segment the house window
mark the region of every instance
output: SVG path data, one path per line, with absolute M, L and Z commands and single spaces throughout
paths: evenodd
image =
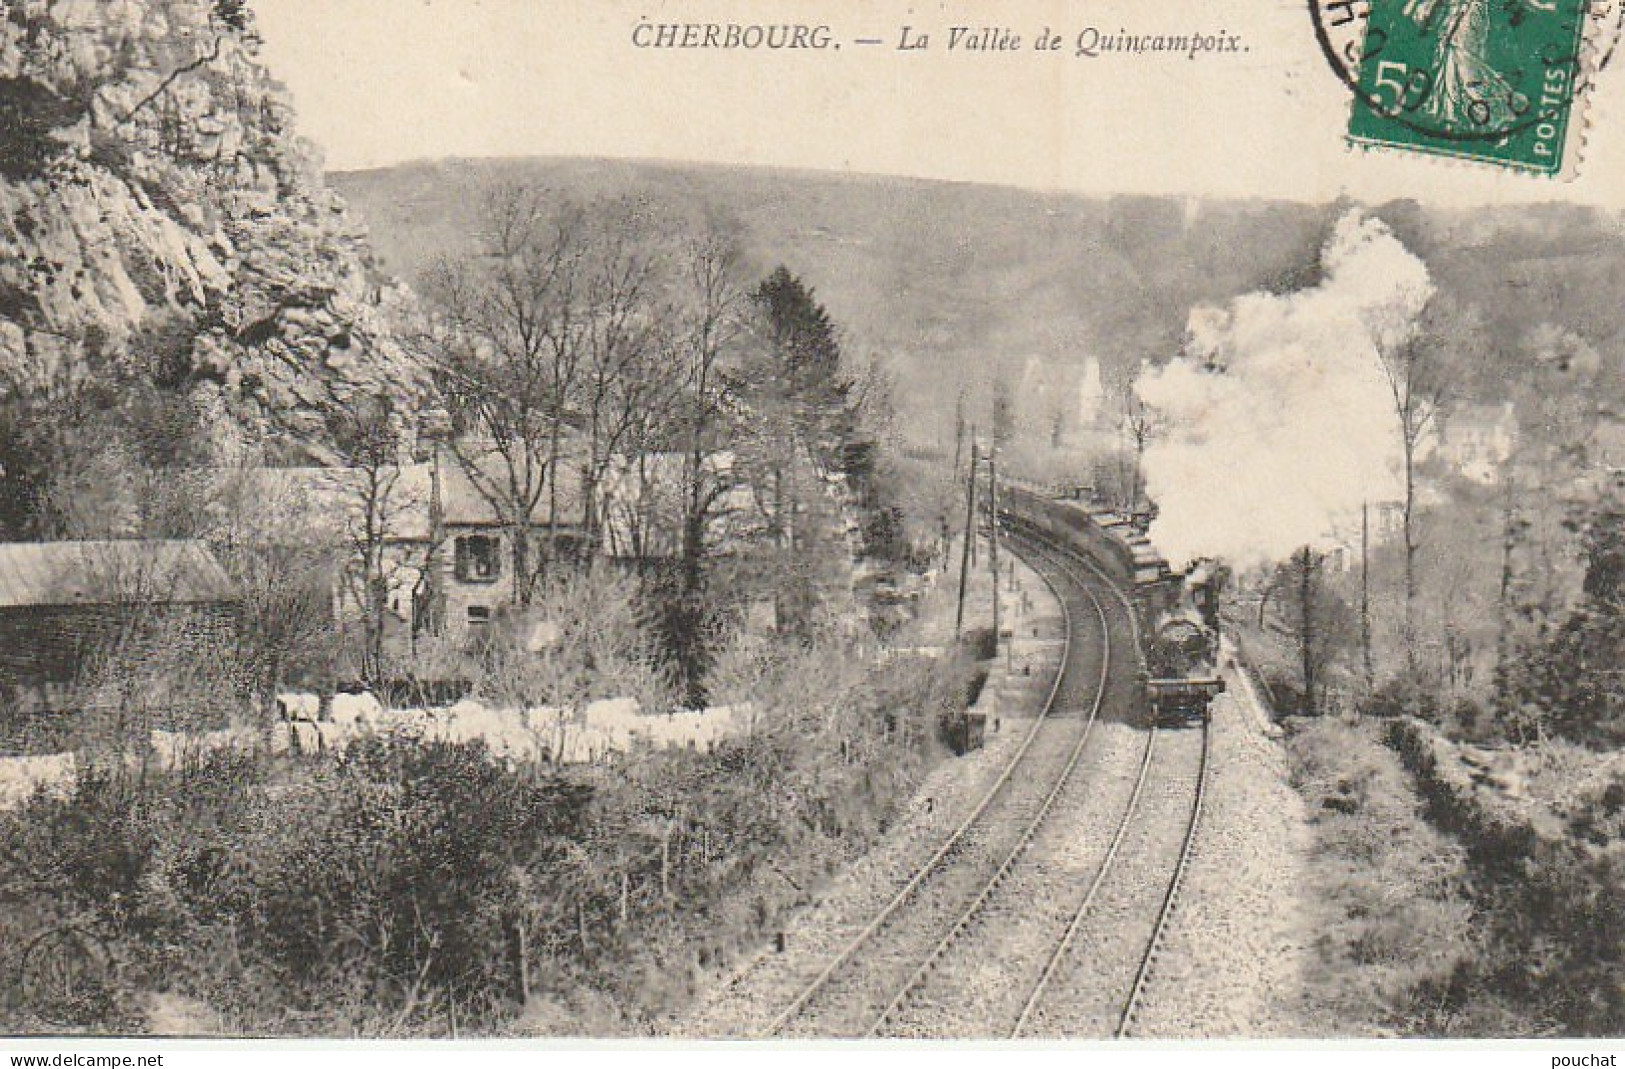
M 490 607 L 479 605 L 469 605 L 466 610 L 467 622 L 469 626 L 484 626 L 490 622 Z
M 475 535 L 456 538 L 455 543 L 455 576 L 460 582 L 487 583 L 496 582 L 500 576 L 499 540 L 495 537 Z

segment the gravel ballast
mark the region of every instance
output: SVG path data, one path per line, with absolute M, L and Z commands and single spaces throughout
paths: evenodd
M 1313 935 L 1301 895 L 1311 837 L 1300 797 L 1289 782 L 1287 759 L 1280 744 L 1261 734 L 1259 713 L 1246 707 L 1247 692 L 1232 672 L 1228 691 L 1213 702 L 1211 767 L 1206 803 L 1179 900 L 1171 919 L 1131 1035 L 1143 1039 L 1264 1038 L 1304 1034 L 1293 1008 Z
M 1008 661 L 996 663 L 977 706 L 990 714 L 985 747 L 935 768 L 916 793 L 905 816 L 880 843 L 836 877 L 811 904 L 784 926 L 784 951 L 767 945 L 700 1000 L 697 1011 L 673 1029 L 673 1034 L 690 1038 L 759 1036 L 775 1016 L 879 912 L 966 818 L 1008 765 L 1040 713 L 1063 649 L 1061 609 L 1057 601 L 1034 572 L 1017 562 L 1015 590 L 1026 593 L 1025 608 L 1012 603 L 1005 614 L 1017 636 Z

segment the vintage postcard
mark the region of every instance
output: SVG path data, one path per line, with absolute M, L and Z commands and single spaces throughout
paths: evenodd
M 898 1040 L 1109 1041 L 1537 1039 L 1590 1059 L 1625 1035 L 1625 104 L 1620 0 L 766 0 L 0 0 L 0 1037 L 0 1047 L 59 1053 L 101 1037 L 510 1041 Z

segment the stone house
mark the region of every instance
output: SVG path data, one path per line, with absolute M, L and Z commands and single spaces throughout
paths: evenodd
M 1509 460 L 1517 443 L 1518 421 L 1514 404 L 1509 401 L 1498 404 L 1461 403 L 1446 412 L 1438 442 L 1438 456 L 1454 471 L 1464 478 L 1481 485 L 1493 485 L 1499 480 L 1502 466 Z
M 415 635 L 441 635 L 458 647 L 472 641 L 515 599 L 513 529 L 490 499 L 505 480 L 505 467 L 493 454 L 474 465 L 442 448 L 425 460 L 405 462 L 374 477 L 386 490 L 381 506 L 374 502 L 375 525 L 381 522 L 388 614 L 385 640 L 402 653 Z M 223 473 L 222 478 L 241 482 L 234 508 L 246 509 L 260 536 L 326 541 L 348 559 L 335 576 L 333 600 L 335 619 L 360 619 L 365 610 L 358 575 L 368 495 L 368 473 L 354 468 L 306 467 Z M 612 463 L 598 491 L 599 553 L 618 565 L 676 560 L 681 550 L 681 492 L 684 457 L 676 452 L 652 452 Z M 543 490 L 529 517 L 532 551 L 547 549 L 553 559 L 576 559 L 589 532 L 580 473 L 573 465 L 561 466 L 557 484 Z M 706 470 L 719 495 L 706 536 L 711 547 L 737 546 L 760 532 L 759 508 L 747 487 L 735 484 L 732 455 L 720 452 L 706 459 Z
M 430 527 L 434 532 L 427 596 L 435 600 L 430 614 L 436 629 L 455 640 L 471 639 L 490 623 L 499 609 L 515 600 L 513 532 L 480 486 L 500 485 L 503 475 L 499 463 L 489 462 L 476 466 L 472 475 L 464 462 L 441 452 L 431 463 Z M 579 480 L 561 476 L 556 486 L 544 489 L 530 516 L 530 539 L 533 550 L 550 545 L 551 557 L 572 557 L 578 553 L 587 525 Z

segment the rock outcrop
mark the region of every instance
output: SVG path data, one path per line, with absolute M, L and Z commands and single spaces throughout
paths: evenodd
M 422 370 L 391 336 L 391 317 L 410 305 L 410 295 L 373 272 L 366 240 L 322 178 L 313 149 L 294 134 L 288 95 L 257 60 L 258 41 L 242 0 L 17 0 L 0 11 L 0 335 L 0 395 L 10 401 L 59 395 L 99 376 L 146 379 L 187 394 L 220 443 L 263 444 L 321 459 L 328 413 L 360 393 L 389 393 L 408 412 L 422 393 Z

